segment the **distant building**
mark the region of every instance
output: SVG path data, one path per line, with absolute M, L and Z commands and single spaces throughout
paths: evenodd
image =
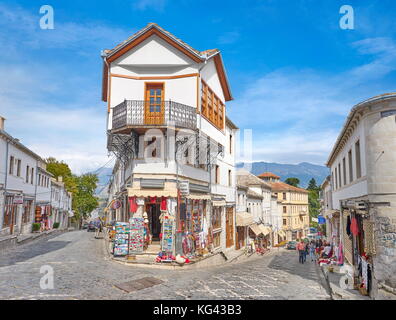
M 257 176 L 267 183 L 269 183 L 272 189 L 272 193 L 276 196 L 282 213 L 283 225 L 282 229 L 286 235 L 286 240 L 293 240 L 305 238 L 309 232 L 309 222 L 310 224 L 309 214 L 308 191 L 304 189 L 292 186 L 280 181 L 280 177 L 270 172 L 266 172 Z

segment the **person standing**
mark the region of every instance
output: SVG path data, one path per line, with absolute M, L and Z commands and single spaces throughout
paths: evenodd
M 311 241 L 310 245 L 309 243 L 309 252 L 311 260 L 312 263 L 315 259 L 316 260 L 315 252 L 316 248 L 316 245 L 314 241 Z
M 309 243 L 304 241 L 305 250 L 304 251 L 304 262 L 306 262 L 306 258 L 309 253 Z
M 296 248 L 299 254 L 299 263 L 305 264 L 304 263 L 305 246 L 303 239 L 302 241 L 302 238 L 298 244 L 297 244 Z

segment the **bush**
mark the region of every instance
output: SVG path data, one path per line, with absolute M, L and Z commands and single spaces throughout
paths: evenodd
M 55 229 L 59 228 L 60 223 L 59 222 L 55 222 L 53 225 L 54 230 Z
M 41 224 L 39 223 L 33 223 L 32 226 L 32 232 L 39 231 L 41 227 Z

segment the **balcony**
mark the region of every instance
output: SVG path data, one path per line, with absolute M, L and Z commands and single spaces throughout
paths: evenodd
M 197 119 L 196 108 L 172 101 L 157 101 L 131 100 L 126 100 L 113 108 L 112 123 L 112 131 L 124 131 L 132 127 L 158 127 L 171 126 L 190 129 L 196 129 L 197 123 Z

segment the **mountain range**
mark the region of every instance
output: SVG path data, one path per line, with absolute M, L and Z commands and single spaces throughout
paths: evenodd
M 310 179 L 313 178 L 316 180 L 316 184 L 320 185 L 323 181 L 329 174 L 329 170 L 327 167 L 306 162 L 298 163 L 300 164 L 286 164 L 263 162 L 252 162 L 251 173 L 255 175 L 258 175 L 264 172 L 271 172 L 281 177 L 281 182 L 290 177 L 294 177 L 300 179 L 300 187 L 305 188 L 307 187 Z M 242 168 L 244 165 L 244 163 L 238 163 L 236 168 Z
M 280 176 L 282 181 L 283 181 L 289 177 L 297 177 L 300 181 L 300 187 L 305 188 L 307 187 L 310 179 L 315 178 L 317 185 L 320 185 L 329 173 L 328 167 L 304 162 L 297 164 L 287 164 L 263 162 L 252 162 L 251 172 L 256 175 L 265 172 L 271 172 Z M 101 169 L 98 173 L 99 182 L 96 190 L 96 194 L 99 198 L 103 199 L 107 198 L 108 194 L 107 188 L 112 172 L 112 168 L 105 168 L 107 167 Z M 242 168 L 245 163 L 238 163 L 236 168 Z

